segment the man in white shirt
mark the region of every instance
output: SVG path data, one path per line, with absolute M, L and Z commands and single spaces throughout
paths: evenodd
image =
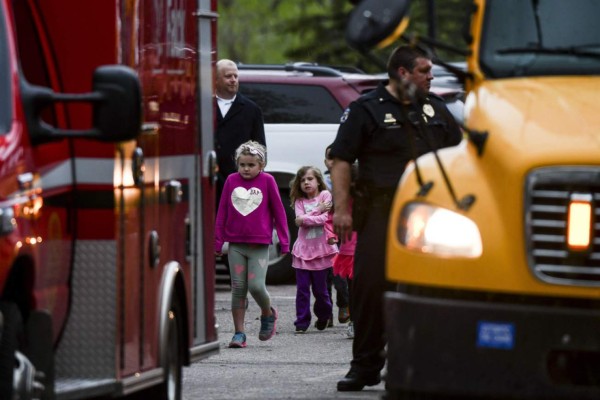
M 217 205 L 219 200 L 224 182 L 228 175 L 237 171 L 234 159 L 235 150 L 242 144 L 250 140 L 256 141 L 266 146 L 264 127 L 262 112 L 257 104 L 239 92 L 238 68 L 232 60 L 222 59 L 216 63 L 216 80 L 217 122 L 215 137 L 215 146 L 219 171 L 217 185 Z

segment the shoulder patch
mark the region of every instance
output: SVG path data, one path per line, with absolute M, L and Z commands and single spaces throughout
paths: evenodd
M 350 109 L 349 107 L 345 109 L 340 119 L 340 124 L 344 123 L 347 119 L 349 115 L 350 111 Z

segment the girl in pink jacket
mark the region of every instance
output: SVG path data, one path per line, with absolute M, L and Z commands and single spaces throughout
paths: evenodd
M 276 230 L 280 241 L 282 253 L 289 253 L 289 238 L 286 213 L 274 178 L 263 171 L 266 164 L 266 150 L 264 146 L 254 141 L 248 141 L 236 149 L 235 158 L 238 172 L 229 175 L 224 185 L 217 214 L 215 230 L 215 253 L 221 256 L 224 243 L 229 241 L 229 249 L 228 253 L 232 293 L 232 314 L 235 332 L 228 347 L 235 348 L 246 348 L 246 337 L 244 326 L 247 296 L 248 290 L 261 309 L 261 326 L 258 338 L 263 341 L 270 339 L 276 332 L 277 311 L 271 304 L 271 300 L 265 284 L 269 258 L 268 247 L 272 242 L 273 226 Z
M 293 260 L 291 265 L 295 268 L 297 289 L 296 298 L 296 317 L 295 324 L 297 333 L 304 333 L 310 325 L 311 320 L 310 299 L 310 289 L 315 297 L 314 312 L 317 318 L 315 326 L 320 330 L 324 330 L 332 313 L 332 303 L 328 292 L 327 283 L 328 269 L 332 267 L 332 261 L 338 250 L 336 245 L 329 242 L 325 226 L 330 216 L 329 212 L 332 204 L 332 194 L 327 190 L 322 174 L 318 168 L 310 166 L 304 166 L 299 169 L 291 184 L 291 190 L 290 197 L 295 209 L 296 224 L 299 228 L 298 237 L 292 249 Z

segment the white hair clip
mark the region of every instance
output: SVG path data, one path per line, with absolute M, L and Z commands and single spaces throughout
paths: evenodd
M 237 149 L 236 154 L 236 161 L 240 156 L 245 153 L 250 154 L 259 158 L 264 164 L 265 160 L 265 152 L 261 149 L 251 144 L 244 143 Z

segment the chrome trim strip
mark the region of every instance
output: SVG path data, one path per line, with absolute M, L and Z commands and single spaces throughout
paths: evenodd
M 120 395 L 126 395 L 154 386 L 160 384 L 164 379 L 164 371 L 162 367 L 158 367 L 158 368 L 147 371 L 141 372 L 136 373 L 132 376 L 122 379 L 122 389 Z
M 197 155 L 182 155 L 180 156 L 148 157 L 144 159 L 148 171 L 145 175 L 147 184 L 154 181 L 155 177 L 155 170 L 158 170 L 158 180 L 179 179 L 195 179 L 192 173 Z M 77 174 L 76 180 L 78 184 L 95 184 L 114 185 L 115 163 L 115 159 L 105 158 L 76 158 L 75 162 Z M 45 190 L 72 185 L 72 167 L 71 160 L 65 160 L 54 167 L 41 173 L 40 179 L 34 185 Z M 132 167 L 128 164 L 128 168 Z
M 190 361 L 193 362 L 199 361 L 207 358 L 211 356 L 219 353 L 220 345 L 219 340 L 212 342 L 193 347 L 189 350 L 190 357 Z

